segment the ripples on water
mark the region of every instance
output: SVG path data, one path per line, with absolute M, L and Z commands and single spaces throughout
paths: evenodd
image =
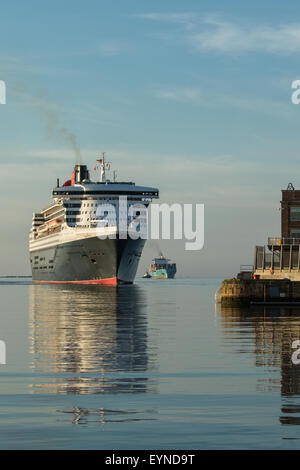
M 7 365 L 0 367 L 0 448 L 173 449 L 243 449 L 300 448 L 300 366 L 292 363 L 292 341 L 300 339 L 300 308 L 254 306 L 248 309 L 214 307 L 214 294 L 221 281 L 200 279 L 138 280 L 136 285 L 119 287 L 60 285 L 32 285 L 29 280 L 7 280 L 0 280 L 1 305 L 0 336 L 7 344 Z
M 279 420 L 282 425 L 300 424 L 300 366 L 293 364 L 291 357 L 293 352 L 292 345 L 293 341 L 300 339 L 300 307 L 277 306 L 253 306 L 249 308 L 238 308 L 218 307 L 217 311 L 221 324 L 223 336 L 223 344 L 230 353 L 240 355 L 251 353 L 255 366 L 263 372 L 257 377 L 256 388 L 257 392 L 272 393 L 279 393 L 282 398 L 282 405 Z M 296 439 L 300 438 L 300 432 Z
M 154 363 L 148 350 L 147 337 L 147 319 L 143 311 L 145 300 L 142 289 L 134 285 L 115 288 L 91 286 L 55 286 L 33 285 L 30 289 L 30 319 L 31 367 L 39 372 L 54 374 L 50 382 L 31 384 L 34 392 L 83 394 L 94 393 L 146 392 L 151 390 L 151 381 L 140 373 L 154 369 Z

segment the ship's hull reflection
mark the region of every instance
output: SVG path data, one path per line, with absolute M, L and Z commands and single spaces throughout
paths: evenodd
M 282 397 L 282 403 L 281 414 L 279 418 L 281 425 L 291 424 L 296 425 L 300 424 L 300 365 L 293 364 L 292 359 L 293 352 L 292 345 L 293 341 L 300 340 L 300 308 L 283 306 L 254 306 L 250 308 L 242 308 L 218 307 L 217 313 L 220 315 L 225 343 L 230 344 L 235 352 L 239 354 L 249 350 L 247 342 L 251 341 L 254 348 L 255 366 L 264 368 L 265 374 L 257 382 L 258 391 L 274 392 L 279 391 Z
M 143 290 L 134 285 L 117 287 L 66 285 L 31 285 L 30 290 L 30 337 L 32 358 L 31 365 L 36 372 L 36 381 L 31 385 L 34 392 L 59 393 L 111 393 L 124 392 L 133 393 L 146 392 L 151 389 L 151 383 L 148 379 L 146 372 L 155 366 L 155 354 L 151 354 L 151 362 L 148 356 L 147 333 L 147 319 L 145 315 L 145 302 Z

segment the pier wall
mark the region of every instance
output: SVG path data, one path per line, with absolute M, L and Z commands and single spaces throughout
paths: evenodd
M 223 280 L 221 288 L 221 305 L 247 305 L 256 302 L 262 302 L 266 303 L 271 302 L 299 302 L 300 306 L 300 281 L 292 281 L 288 279 L 258 279 L 244 280 L 235 278 L 233 279 Z
M 256 270 L 253 275 L 258 275 L 260 279 L 265 280 L 286 280 L 288 279 L 292 281 L 299 281 L 300 283 L 300 273 L 299 271 L 291 270 L 292 271 L 286 270 L 281 270 L 283 271 L 275 270 L 271 271 L 269 270 Z

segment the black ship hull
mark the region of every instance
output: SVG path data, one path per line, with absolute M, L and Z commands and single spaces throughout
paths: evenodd
M 141 255 L 145 242 L 143 239 L 132 240 L 131 238 L 125 239 L 101 239 L 98 237 L 92 237 L 56 245 L 31 251 L 30 257 L 32 272 L 32 278 L 34 282 L 55 283 L 74 283 L 101 284 L 116 285 L 120 283 L 132 283 L 135 277 Z

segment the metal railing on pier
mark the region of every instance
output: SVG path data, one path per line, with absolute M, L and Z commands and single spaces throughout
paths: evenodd
M 269 237 L 268 240 L 268 246 L 273 246 L 277 247 L 283 245 L 300 245 L 300 238 L 294 238 L 276 237 Z
M 278 271 L 288 270 L 290 271 L 295 270 L 300 271 L 300 244 L 296 246 L 290 243 L 288 247 L 286 244 L 282 244 L 279 249 L 273 245 L 268 245 L 268 247 L 264 246 L 256 246 L 255 249 L 254 266 L 254 270 L 280 270 Z

